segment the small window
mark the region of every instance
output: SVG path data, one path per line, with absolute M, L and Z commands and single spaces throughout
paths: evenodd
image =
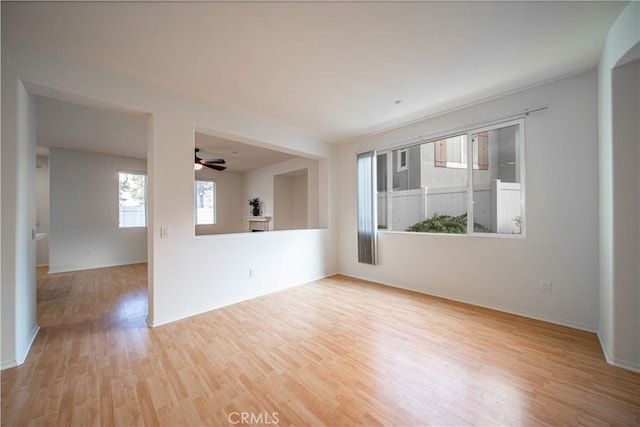
M 147 178 L 145 174 L 133 172 L 125 172 L 121 171 L 119 174 L 119 227 L 123 228 L 130 227 L 147 227 L 147 222 L 146 202 L 147 194 Z
M 216 182 L 209 180 L 195 180 L 195 225 L 212 225 L 216 224 Z
M 436 141 L 435 146 L 435 167 L 441 167 L 467 169 L 467 135 L 463 134 L 445 139 Z M 477 166 L 477 156 L 474 151 L 474 167 Z
M 408 153 L 407 149 L 403 149 L 398 151 L 397 160 L 397 167 L 396 169 L 398 172 L 407 170 L 408 168 Z

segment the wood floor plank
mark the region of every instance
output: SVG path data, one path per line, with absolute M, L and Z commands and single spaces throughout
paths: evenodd
M 595 334 L 340 276 L 335 276 L 152 329 L 146 327 L 146 264 L 48 275 L 42 268 L 38 272 L 38 319 L 41 330 L 24 365 L 1 372 L 1 426 L 44 425 L 153 426 L 274 425 L 493 425 L 640 425 L 640 375 L 606 364 Z

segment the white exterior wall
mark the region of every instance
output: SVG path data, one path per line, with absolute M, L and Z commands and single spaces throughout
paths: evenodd
M 369 137 L 340 148 L 340 271 L 344 274 L 529 316 L 592 331 L 597 328 L 598 284 L 598 196 L 597 123 L 596 72 L 590 71 L 479 104 L 444 115 Z M 476 123 L 547 104 L 549 109 L 527 116 L 525 125 L 526 199 L 527 238 L 478 237 L 413 233 L 381 232 L 378 239 L 379 265 L 373 266 L 357 263 L 355 188 L 355 153 L 378 148 L 424 135 L 444 133 Z M 540 280 L 553 281 L 553 293 L 546 294 L 540 292 Z

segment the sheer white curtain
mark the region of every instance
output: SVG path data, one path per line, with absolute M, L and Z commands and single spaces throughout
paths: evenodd
M 358 262 L 375 265 L 376 261 L 376 190 L 375 186 L 376 182 L 376 156 L 374 151 L 362 153 L 357 155 L 357 209 L 358 225 L 357 229 L 358 239 Z

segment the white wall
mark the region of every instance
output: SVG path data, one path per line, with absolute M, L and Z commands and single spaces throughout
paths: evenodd
M 272 228 L 275 230 L 285 230 L 293 228 L 292 226 L 293 218 L 292 219 L 293 212 L 292 205 L 293 201 L 292 196 L 292 180 L 290 176 L 282 175 L 275 175 L 273 178 L 273 221 Z
M 614 273 L 615 285 L 614 296 L 615 318 L 614 338 L 616 358 L 640 371 L 640 272 L 639 268 L 640 252 L 640 170 L 640 72 L 640 60 L 636 60 L 616 67 L 612 75 L 612 97 L 614 182 Z
M 51 273 L 147 262 L 147 227 L 119 228 L 119 202 L 118 195 L 119 171 L 146 172 L 146 164 L 144 160 L 77 151 L 51 148 L 50 153 L 50 258 L 49 270 Z
M 33 238 L 36 223 L 35 182 L 36 143 L 35 102 L 22 83 L 13 77 L 3 67 L 2 80 L 2 111 L 3 119 L 1 148 L 2 152 L 2 287 L 2 339 L 1 352 L 2 358 L 0 365 L 2 369 L 23 363 L 38 332 L 36 302 L 35 269 L 36 242 Z
M 243 232 L 245 224 L 243 218 L 246 213 L 244 208 L 247 203 L 243 198 L 243 174 L 229 171 L 215 171 L 209 168 L 205 168 L 195 172 L 196 179 L 213 179 L 216 183 L 216 209 L 217 223 L 214 225 L 201 225 L 195 226 L 195 235 L 203 235 L 233 233 Z
M 18 137 L 18 120 L 27 115 L 16 105 L 20 86 L 24 82 L 30 93 L 76 102 L 149 113 L 149 122 L 147 162 L 149 179 L 149 230 L 147 248 L 149 259 L 149 323 L 154 326 L 256 296 L 320 278 L 337 272 L 337 185 L 336 148 L 325 142 L 280 125 L 183 97 L 142 82 L 129 79 L 94 65 L 56 56 L 3 40 L 2 51 L 2 196 L 2 367 L 15 364 L 17 352 L 30 348 L 30 335 L 23 333 L 22 324 L 35 327 L 35 292 L 17 301 L 16 292 L 22 292 L 22 282 L 35 291 L 35 244 L 29 250 L 30 228 L 35 225 L 35 202 L 32 206 L 25 201 L 35 199 L 35 185 L 30 186 L 28 174 L 35 175 L 35 141 Z M 278 233 L 245 233 L 195 237 L 193 225 L 193 135 L 196 128 L 205 130 L 210 134 L 241 142 L 318 159 L 316 188 L 318 205 L 314 222 L 324 229 L 283 231 Z M 160 238 L 161 227 L 170 227 L 170 238 Z M 202 267 L 220 274 L 203 278 Z M 256 277 L 249 279 L 248 266 L 256 267 Z M 33 156 L 17 155 L 32 150 Z M 6 204 L 15 198 L 21 203 Z
M 308 196 L 309 189 L 308 184 L 308 173 L 297 175 L 292 177 L 292 229 L 303 229 L 308 228 L 308 213 L 309 211 Z M 317 206 L 317 200 L 314 204 Z
M 273 228 L 276 230 L 299 229 L 304 229 L 308 228 L 308 177 L 306 169 L 305 171 L 292 174 L 282 174 L 274 176 L 274 221 Z
M 37 156 L 36 179 L 36 231 L 39 233 L 47 233 L 45 237 L 37 241 L 36 246 L 36 266 L 49 266 L 49 239 L 48 235 L 49 231 L 49 158 L 44 156 Z
M 598 334 L 608 361 L 616 365 L 640 371 L 640 331 L 638 326 L 640 289 L 638 267 L 638 243 L 634 242 L 633 229 L 638 226 L 638 205 L 633 203 L 638 191 L 638 115 L 637 93 L 638 76 L 633 69 L 616 68 L 638 57 L 638 45 L 640 41 L 640 4 L 632 1 L 619 16 L 609 32 L 598 68 L 599 128 L 599 206 L 600 220 L 599 225 L 600 247 L 599 259 L 600 273 L 599 277 L 600 289 Z
M 504 310 L 588 330 L 595 330 L 597 324 L 598 278 L 598 200 L 597 123 L 596 72 L 591 71 L 512 94 L 407 126 L 372 136 L 342 147 L 340 151 L 340 271 L 345 274 L 418 291 Z M 379 265 L 373 266 L 357 263 L 355 184 L 356 152 L 383 147 L 417 137 L 447 133 L 464 126 L 492 119 L 546 104 L 549 109 L 527 116 L 525 125 L 526 199 L 526 238 L 478 237 L 389 232 L 378 233 Z M 553 281 L 553 293 L 546 294 L 540 292 L 540 280 Z

